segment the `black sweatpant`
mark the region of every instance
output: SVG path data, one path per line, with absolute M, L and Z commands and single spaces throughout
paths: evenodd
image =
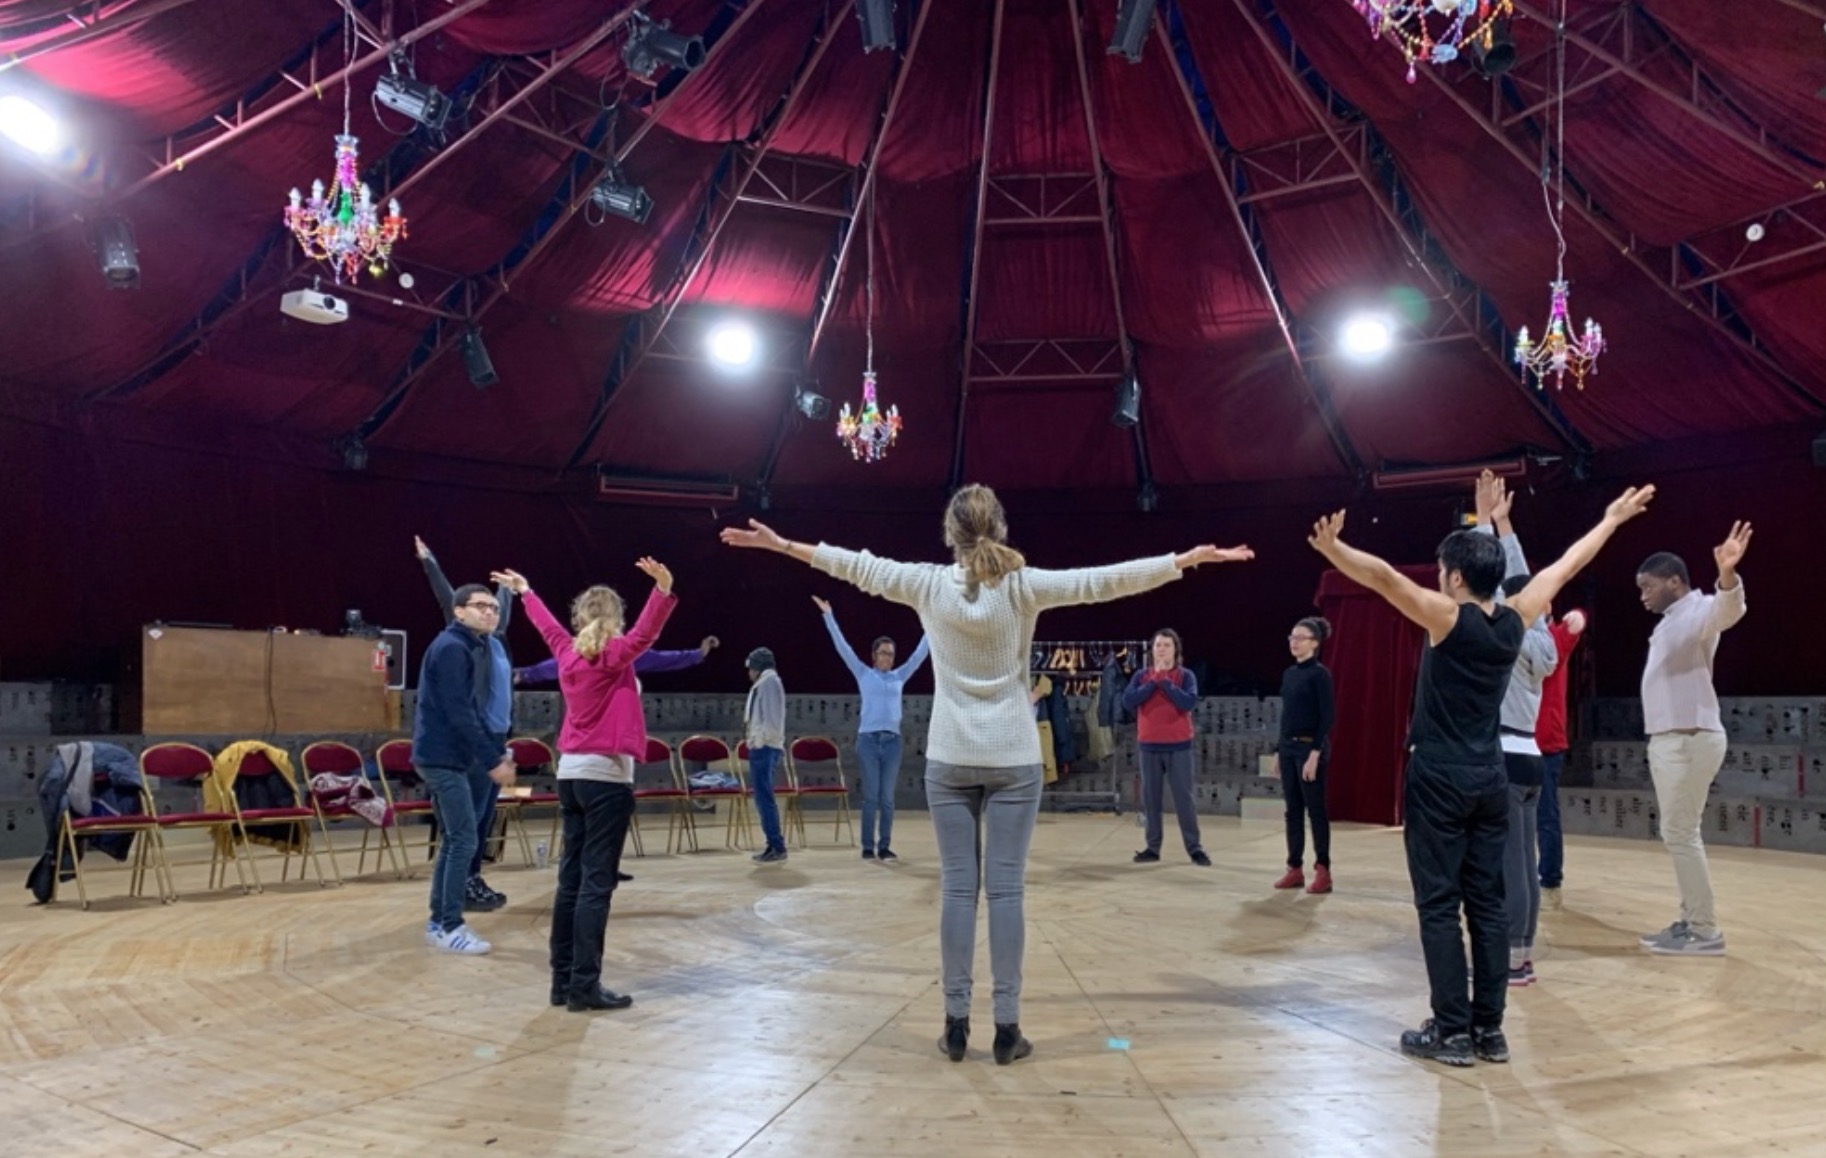
M 1315 779 L 1307 782 L 1301 777 L 1304 764 L 1313 747 L 1311 741 L 1288 741 L 1280 742 L 1278 755 L 1285 806 L 1288 866 L 1303 867 L 1306 824 L 1310 821 L 1316 865 L 1329 868 L 1329 822 L 1326 801 L 1326 786 L 1329 752 L 1321 752 Z
M 1507 991 L 1508 941 L 1503 870 L 1508 821 L 1508 781 L 1501 761 L 1472 765 L 1434 763 L 1418 752 L 1409 757 L 1405 786 L 1405 845 L 1431 991 L 1433 1015 L 1441 1034 L 1465 1033 L 1473 1027 L 1494 1029 L 1502 1024 Z M 1470 934 L 1472 970 L 1468 1000 L 1465 944 L 1460 922 L 1461 906 Z
M 558 784 L 563 831 L 563 843 L 550 937 L 550 958 L 554 988 L 567 990 L 570 996 L 587 997 L 600 987 L 606 924 L 619 870 L 619 864 L 634 808 L 632 785 L 581 779 L 559 779 Z

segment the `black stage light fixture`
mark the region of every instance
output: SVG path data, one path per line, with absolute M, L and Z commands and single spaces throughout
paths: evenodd
M 94 220 L 90 226 L 90 243 L 98 260 L 100 271 L 110 288 L 119 289 L 136 289 L 141 281 L 135 236 L 130 222 L 122 217 L 102 217 Z
M 673 32 L 669 21 L 655 22 L 643 12 L 637 11 L 631 17 L 628 38 L 622 53 L 624 62 L 630 73 L 646 81 L 651 81 L 660 67 L 669 67 L 689 72 L 702 65 L 707 51 L 702 38 Z
M 1137 493 L 1137 509 L 1143 513 L 1153 513 L 1157 508 L 1159 496 L 1158 490 L 1153 482 L 1150 480 L 1143 483 Z
M 391 70 L 377 80 L 374 96 L 379 104 L 398 112 L 435 132 L 441 132 L 451 112 L 451 101 L 436 86 L 419 80 L 410 73 L 410 63 L 396 55 L 391 61 Z
M 1108 54 L 1120 54 L 1131 63 L 1138 63 L 1141 59 L 1144 45 L 1152 24 L 1156 4 L 1156 0 L 1120 0 L 1116 23 L 1107 50 Z
M 1117 388 L 1115 407 L 1111 417 L 1112 423 L 1119 427 L 1135 427 L 1140 421 L 1140 383 L 1133 372 L 1127 374 Z
M 794 397 L 795 408 L 806 418 L 817 421 L 826 419 L 829 412 L 829 398 L 815 392 L 804 384 L 795 388 Z
M 1517 48 L 1512 35 L 1509 18 L 1499 18 L 1492 22 L 1487 45 L 1484 38 L 1476 38 L 1472 45 L 1473 60 L 1480 73 L 1487 78 L 1494 78 L 1510 72 L 1517 60 Z
M 345 469 L 354 472 L 364 471 L 368 464 L 368 451 L 359 435 L 351 434 L 335 443 L 334 449 L 341 455 Z
M 461 339 L 462 355 L 469 380 L 477 389 L 484 389 L 498 382 L 499 378 L 484 344 L 480 328 L 470 325 L 465 331 Z
M 892 50 L 897 47 L 894 19 L 895 7 L 894 0 L 858 0 L 857 13 L 861 28 L 862 45 L 865 53 L 884 48 Z
M 611 214 L 639 223 L 646 223 L 653 207 L 653 202 L 643 187 L 625 182 L 618 174 L 611 172 L 603 177 L 592 190 L 590 197 L 593 205 L 605 214 Z

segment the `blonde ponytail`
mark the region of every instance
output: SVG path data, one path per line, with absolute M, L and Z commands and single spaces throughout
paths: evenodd
M 571 623 L 575 632 L 574 647 L 579 654 L 593 661 L 604 649 L 609 640 L 622 633 L 625 619 L 625 606 L 620 596 L 610 587 L 598 585 L 587 589 L 574 600 L 571 609 Z
M 989 487 L 973 484 L 959 490 L 948 505 L 944 523 L 945 543 L 953 549 L 956 562 L 963 570 L 972 589 L 982 584 L 994 585 L 1006 576 L 1026 566 L 1024 556 L 1006 543 L 1007 527 L 1005 512 L 993 491 Z

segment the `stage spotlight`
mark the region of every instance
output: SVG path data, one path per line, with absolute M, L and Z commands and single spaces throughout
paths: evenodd
M 1144 483 L 1138 491 L 1137 500 L 1138 510 L 1143 513 L 1153 513 L 1158 507 L 1159 491 L 1151 480 Z
M 1340 347 L 1343 353 L 1350 357 L 1361 360 L 1378 358 L 1393 346 L 1393 332 L 1387 320 L 1378 316 L 1365 315 L 1352 318 L 1346 322 L 1340 333 Z
M 806 385 L 795 387 L 794 404 L 796 408 L 804 417 L 816 421 L 824 420 L 829 414 L 829 399 L 815 392 Z
M 1117 387 L 1115 407 L 1111 417 L 1112 423 L 1119 427 L 1135 427 L 1140 421 L 1140 386 L 1137 378 L 1131 371 Z
M 591 191 L 591 204 L 604 213 L 620 217 L 639 223 L 646 223 L 653 207 L 653 202 L 642 186 L 626 183 L 618 174 L 611 172 L 603 177 Z
M 730 322 L 717 325 L 710 332 L 707 339 L 707 349 L 710 356 L 716 363 L 733 368 L 740 368 L 750 366 L 756 359 L 758 344 L 757 337 L 753 328 L 743 323 Z
M 98 260 L 100 271 L 111 289 L 137 289 L 140 282 L 140 273 L 135 236 L 130 222 L 121 217 L 102 217 L 91 221 L 89 228 L 89 240 Z
M 0 97 L 0 133 L 32 152 L 42 155 L 52 153 L 57 147 L 62 136 L 57 121 L 50 113 L 31 100 L 17 94 Z
M 390 60 L 391 71 L 377 79 L 374 96 L 380 105 L 401 113 L 415 122 L 436 132 L 442 131 L 451 111 L 451 101 L 436 86 L 418 80 L 412 75 L 410 60 L 397 53 Z
M 484 389 L 500 381 L 483 341 L 479 327 L 471 326 L 465 330 L 461 340 L 462 355 L 469 380 L 477 389 Z
M 1130 63 L 1137 63 L 1141 60 L 1144 44 L 1152 25 L 1156 0 L 1121 0 L 1114 29 L 1107 50 L 1108 54 L 1124 56 Z
M 702 38 L 671 32 L 669 21 L 655 22 L 643 12 L 637 11 L 631 17 L 628 38 L 622 53 L 624 62 L 630 73 L 644 81 L 651 81 L 660 67 L 667 66 L 689 72 L 700 66 L 705 59 L 706 51 Z
M 1494 78 L 1509 72 L 1517 61 L 1517 48 L 1510 29 L 1510 20 L 1500 17 L 1492 23 L 1487 47 L 1483 38 L 1474 39 L 1472 46 L 1472 57 L 1480 73 L 1487 78 Z
M 862 46 L 865 53 L 884 48 L 893 50 L 897 45 L 894 23 L 895 0 L 858 0 L 857 13 L 861 27 Z
M 333 448 L 341 455 L 345 469 L 357 472 L 366 470 L 368 463 L 368 452 L 359 435 L 351 434 L 338 441 Z

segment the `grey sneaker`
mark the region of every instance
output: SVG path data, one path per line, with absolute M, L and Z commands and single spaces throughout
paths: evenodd
M 1685 920 L 1677 920 L 1665 928 L 1654 932 L 1642 934 L 1639 938 L 1639 944 L 1644 948 L 1650 948 L 1657 943 L 1684 934 L 1689 926 Z
M 1724 956 L 1726 951 L 1725 940 L 1721 932 L 1702 934 L 1687 926 L 1648 946 L 1651 953 L 1665 955 Z

